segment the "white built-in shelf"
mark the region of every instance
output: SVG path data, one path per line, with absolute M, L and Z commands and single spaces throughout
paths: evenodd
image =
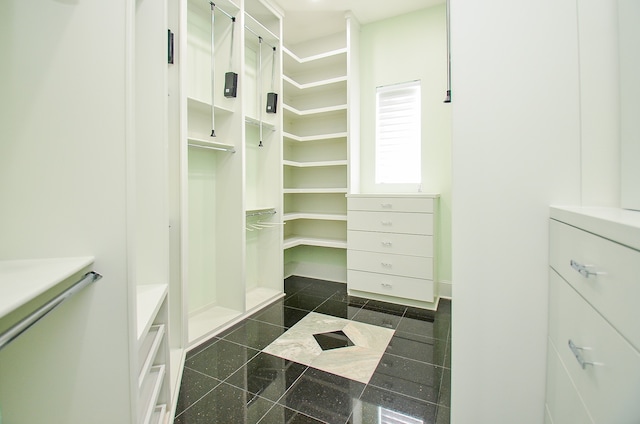
M 215 138 L 211 138 L 211 140 L 195 137 L 190 137 L 186 140 L 188 140 L 188 145 L 192 147 L 208 149 L 228 152 L 235 153 L 235 146 L 231 145 L 231 144 L 215 141 Z
M 215 3 L 216 8 L 223 10 L 233 16 L 237 14 L 240 8 L 234 1 L 230 0 L 216 0 Z M 211 7 L 209 1 L 195 0 L 190 0 L 189 3 L 194 4 L 204 12 L 206 13 L 210 13 Z
M 347 241 L 340 239 L 334 239 L 313 237 L 303 236 L 292 236 L 286 238 L 283 244 L 283 248 L 287 249 L 303 245 L 312 246 L 345 249 L 347 248 Z
M 246 303 L 245 307 L 248 313 L 250 313 L 254 310 L 256 310 L 265 305 L 280 297 L 284 296 L 284 293 L 275 289 L 272 289 L 264 287 L 257 287 L 247 291 L 246 296 Z
M 95 257 L 72 257 L 69 258 L 14 260 L 0 261 L 0 319 L 31 301 L 40 295 L 62 283 L 75 274 L 85 270 L 93 264 Z
M 301 219 L 315 220 L 338 221 L 347 221 L 347 217 L 346 213 L 344 214 L 313 213 L 309 212 L 295 212 L 283 214 L 283 221 L 291 221 Z
M 287 112 L 299 117 L 339 112 L 347 112 L 347 105 L 345 104 L 315 108 L 303 110 L 298 109 L 285 103 L 282 106 L 283 111 Z
M 325 78 L 304 83 L 299 82 L 288 76 L 283 75 L 283 81 L 289 84 L 296 89 L 301 91 L 306 90 L 310 90 L 316 88 L 325 88 L 333 84 L 346 83 L 347 81 L 347 76 L 337 76 L 329 78 Z
M 166 414 L 166 405 L 162 404 L 164 405 L 158 405 L 154 410 L 150 420 L 150 424 L 163 424 L 164 422 L 164 418 Z
M 138 285 L 136 289 L 137 291 L 136 297 L 137 307 L 137 339 L 139 343 L 141 343 L 143 335 L 147 334 L 167 294 L 168 288 L 168 284 L 151 284 L 147 285 Z
M 289 56 L 291 58 L 296 62 L 300 64 L 322 61 L 323 60 L 330 60 L 337 57 L 343 56 L 342 60 L 346 60 L 347 49 L 346 47 L 332 50 L 313 55 L 308 56 L 304 57 L 300 57 L 286 47 L 283 47 L 283 53 L 285 53 L 285 57 Z
M 225 308 L 220 306 L 212 306 L 190 314 L 188 326 L 188 337 L 190 345 L 193 345 L 218 329 L 235 320 L 242 316 L 242 312 L 234 309 Z
M 272 124 L 266 121 L 265 120 L 261 121 L 259 119 L 248 116 L 245 116 L 245 123 L 249 125 L 258 126 L 262 125 L 263 130 L 274 131 L 275 131 L 275 125 Z
M 294 141 L 303 142 L 324 140 L 328 140 L 342 138 L 347 138 L 347 131 L 344 132 L 333 133 L 327 134 L 321 134 L 306 136 L 298 136 L 287 132 L 283 132 L 283 137 Z
M 282 190 L 284 194 L 334 194 L 347 193 L 347 188 L 286 188 Z
M 160 347 L 163 338 L 165 333 L 165 325 L 155 325 L 150 327 L 149 331 L 144 338 L 142 345 L 138 348 L 139 362 L 141 364 L 138 381 L 139 387 L 141 389 L 146 375 L 148 374 Z
M 203 114 L 211 114 L 211 105 L 210 101 L 206 101 L 192 97 L 188 97 L 187 100 L 189 109 L 195 112 Z M 214 112 L 222 114 L 234 114 L 233 110 L 219 105 L 214 106 Z
M 342 166 L 347 166 L 347 160 L 345 159 L 343 160 L 338 160 L 316 161 L 301 162 L 289 160 L 283 160 L 283 165 L 287 166 L 303 168 L 321 167 Z
M 139 414 L 139 423 L 150 423 L 154 412 L 156 408 L 156 404 L 159 396 L 165 374 L 166 369 L 164 365 L 159 365 L 151 368 L 145 379 L 140 395 Z

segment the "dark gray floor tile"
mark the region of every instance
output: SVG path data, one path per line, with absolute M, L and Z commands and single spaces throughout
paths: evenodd
M 354 411 L 354 415 L 359 417 L 361 423 L 396 422 L 403 422 L 402 419 L 413 418 L 415 422 L 420 422 L 426 424 L 432 424 L 436 422 L 437 406 L 433 404 L 405 396 L 401 394 L 392 392 L 372 386 L 367 386 L 358 403 Z
M 232 374 L 257 354 L 258 350 L 253 349 L 222 339 L 207 348 L 192 358 L 186 360 L 185 365 L 187 367 L 212 377 L 223 380 Z
M 261 350 L 270 344 L 287 330 L 283 327 L 282 327 L 259 321 L 251 320 L 245 320 L 237 329 L 224 337 L 223 339 L 256 349 Z
M 188 408 L 202 397 L 221 383 L 221 381 L 212 377 L 207 376 L 191 369 L 185 368 L 183 372 L 178 400 L 176 408 L 176 415 L 178 415 Z
M 346 284 L 344 283 L 331 282 L 319 280 L 311 280 L 311 284 L 302 289 L 301 292 L 308 295 L 321 297 L 328 298 L 334 295 L 345 295 L 347 291 L 346 288 Z
M 446 340 L 450 326 L 450 319 L 437 316 L 430 316 L 426 315 L 418 317 L 414 315 L 405 314 L 398 326 L 396 330 L 400 331 L 415 334 L 428 337 Z
M 365 304 L 365 309 L 375 310 L 382 311 L 392 314 L 402 316 L 405 312 L 407 308 L 406 306 L 392 303 L 374 300 L 370 300 Z
M 352 319 L 357 313 L 361 308 L 358 306 L 352 306 L 347 303 L 335 300 L 334 301 L 332 297 L 315 309 L 314 312 L 320 313 L 346 319 Z
M 174 424 L 213 424 L 217 423 L 226 424 L 257 424 L 273 405 L 273 403 L 267 400 L 256 396 L 225 383 L 222 383 L 189 408 L 175 418 Z
M 391 355 L 385 353 L 369 382 L 369 386 L 374 386 L 421 400 L 433 403 L 438 403 L 444 368 Z
M 277 401 L 301 375 L 305 371 L 307 366 L 268 354 L 264 353 L 260 353 L 245 365 L 228 378 L 226 382 L 251 393 L 255 394 L 273 401 Z
M 350 415 L 355 403 L 364 389 L 364 384 L 312 368 L 308 368 L 278 403 L 289 408 L 328 423 L 345 423 Z
M 278 302 L 280 303 L 266 309 L 266 310 L 256 315 L 252 318 L 253 320 L 265 322 L 287 328 L 291 327 L 309 313 L 308 311 L 284 306 L 284 302 Z
M 325 297 L 321 297 L 308 295 L 300 292 L 288 298 L 286 298 L 284 302 L 286 306 L 309 311 L 312 311 L 326 301 L 328 299 Z
M 449 407 L 451 406 L 451 369 L 444 369 L 443 373 L 442 378 L 441 386 L 438 400 L 438 404 Z
M 311 284 L 315 280 L 304 277 L 292 276 L 285 279 L 284 284 L 284 289 L 286 297 L 290 297 Z
M 218 341 L 221 338 L 217 337 L 212 337 L 212 338 L 208 340 L 193 348 L 186 353 L 186 359 L 189 359 L 193 357 L 202 351 Z
M 296 411 L 294 411 L 281 405 L 275 405 L 262 419 L 258 424 L 323 424 L 323 422 Z
M 387 353 L 419 361 L 441 366 L 445 366 L 446 352 L 447 344 L 446 340 L 436 339 L 425 337 L 410 333 L 406 333 L 396 330 L 386 350 Z
M 451 408 L 439 405 L 437 407 L 436 424 L 450 424 L 450 409 Z
M 355 321 L 361 322 L 374 325 L 391 329 L 396 329 L 399 324 L 401 320 L 401 316 L 391 314 L 377 310 L 369 310 L 365 308 L 359 310 L 357 314 L 352 318 Z

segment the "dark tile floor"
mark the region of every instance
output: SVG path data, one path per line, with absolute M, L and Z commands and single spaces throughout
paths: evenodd
M 285 298 L 266 308 L 189 352 L 185 364 L 174 424 L 237 424 L 241 423 L 280 424 L 322 423 L 339 424 L 401 423 L 449 424 L 450 389 L 451 302 L 442 299 L 437 312 L 348 296 L 345 285 L 299 277 L 290 277 L 285 282 Z M 395 333 L 368 385 L 261 352 L 267 346 L 311 311 L 394 329 Z

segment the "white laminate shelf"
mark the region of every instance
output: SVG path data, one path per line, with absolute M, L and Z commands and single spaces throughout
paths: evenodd
M 231 144 L 214 141 L 196 137 L 188 137 L 188 145 L 192 147 L 208 149 L 227 152 L 231 153 L 235 153 L 235 146 L 231 145 Z
M 347 214 L 334 214 L 320 213 L 298 212 L 292 213 L 286 213 L 283 217 L 283 221 L 291 221 L 301 219 L 315 220 L 336 221 L 347 221 Z
M 322 61 L 323 60 L 327 60 L 344 55 L 346 58 L 347 51 L 347 47 L 332 50 L 325 52 L 317 54 L 304 57 L 300 57 L 286 47 L 283 47 L 283 53 L 291 58 L 296 62 L 300 64 Z
M 315 161 L 303 162 L 288 160 L 283 160 L 283 165 L 288 166 L 301 168 L 322 167 L 341 166 L 345 166 L 348 164 L 346 159 L 342 160 Z
M 347 241 L 339 239 L 333 239 L 313 237 L 299 236 L 292 236 L 294 237 L 289 237 L 284 240 L 283 247 L 285 250 L 291 248 L 303 245 L 309 246 L 326 247 L 332 248 L 347 249 Z
M 245 123 L 249 125 L 255 126 L 259 126 L 262 125 L 263 130 L 274 131 L 275 131 L 276 127 L 272 124 L 264 120 L 260 121 L 259 119 L 248 116 L 245 116 Z
M 40 295 L 60 284 L 75 274 L 84 270 L 91 266 L 95 260 L 93 256 L 82 257 L 17 260 L 0 261 L 0 319 L 31 301 Z
M 151 368 L 145 379 L 140 395 L 139 418 L 139 422 L 144 423 L 150 423 L 158 405 L 156 405 L 165 375 L 165 365 L 159 365 Z
M 300 142 L 304 142 L 324 140 L 328 140 L 341 138 L 345 138 L 349 135 L 346 131 L 344 132 L 333 133 L 325 134 L 320 134 L 305 136 L 300 136 L 286 132 L 283 132 L 283 136 L 284 138 Z
M 347 112 L 347 104 L 342 104 L 336 105 L 309 109 L 303 110 L 298 109 L 285 103 L 284 103 L 282 107 L 285 112 L 289 112 L 297 117 L 302 117 L 315 115 L 332 113 L 339 112 Z
M 168 288 L 168 284 L 154 284 L 152 285 L 141 285 L 137 286 L 137 339 L 140 344 L 143 337 L 149 330 L 167 294 Z
M 211 114 L 211 105 L 210 101 L 203 100 L 193 97 L 187 97 L 187 104 L 189 109 L 194 112 L 198 112 L 202 114 Z M 218 105 L 214 105 L 214 112 L 222 114 L 230 114 L 235 113 L 231 109 Z
M 294 88 L 301 91 L 307 91 L 311 90 L 315 88 L 326 88 L 331 85 L 336 84 L 342 83 L 346 83 L 348 79 L 346 75 L 335 76 L 333 77 L 323 78 L 316 80 L 303 83 L 297 81 L 293 78 L 285 75 L 283 75 L 283 81 L 288 84 L 289 84 Z
M 139 377 L 138 381 L 139 389 L 141 389 L 145 378 L 153 364 L 153 362 L 158 352 L 165 333 L 165 325 L 153 325 L 150 329 L 146 336 L 145 336 L 142 344 L 139 348 L 139 362 L 141 366 L 139 373 Z
M 284 194 L 338 194 L 347 193 L 347 188 L 286 188 L 282 190 Z

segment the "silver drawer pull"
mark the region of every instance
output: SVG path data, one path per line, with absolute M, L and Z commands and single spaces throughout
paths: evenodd
M 584 277 L 588 278 L 593 276 L 594 278 L 605 273 L 600 272 L 596 272 L 592 270 L 588 269 L 594 267 L 591 265 L 585 265 L 578 262 L 572 259 L 571 261 L 570 259 L 570 266 Z
M 381 262 L 381 266 L 387 268 L 392 268 L 392 264 L 390 263 Z
M 391 247 L 392 245 L 392 243 L 388 241 L 385 241 L 381 242 L 382 245 L 387 247 Z
M 573 341 L 570 339 L 568 341 L 568 345 L 573 354 L 580 365 L 582 369 L 585 369 L 587 365 L 598 365 L 597 363 L 593 362 L 586 362 L 582 356 L 582 351 L 585 350 L 590 350 L 590 348 L 576 346 Z
M 393 288 L 392 284 L 386 283 L 381 283 L 381 286 L 384 288 L 390 289 Z
M 381 208 L 389 209 L 392 208 L 392 204 L 390 203 L 382 203 L 380 204 Z
M 381 221 L 381 225 L 386 226 L 390 226 L 392 225 L 392 221 Z

